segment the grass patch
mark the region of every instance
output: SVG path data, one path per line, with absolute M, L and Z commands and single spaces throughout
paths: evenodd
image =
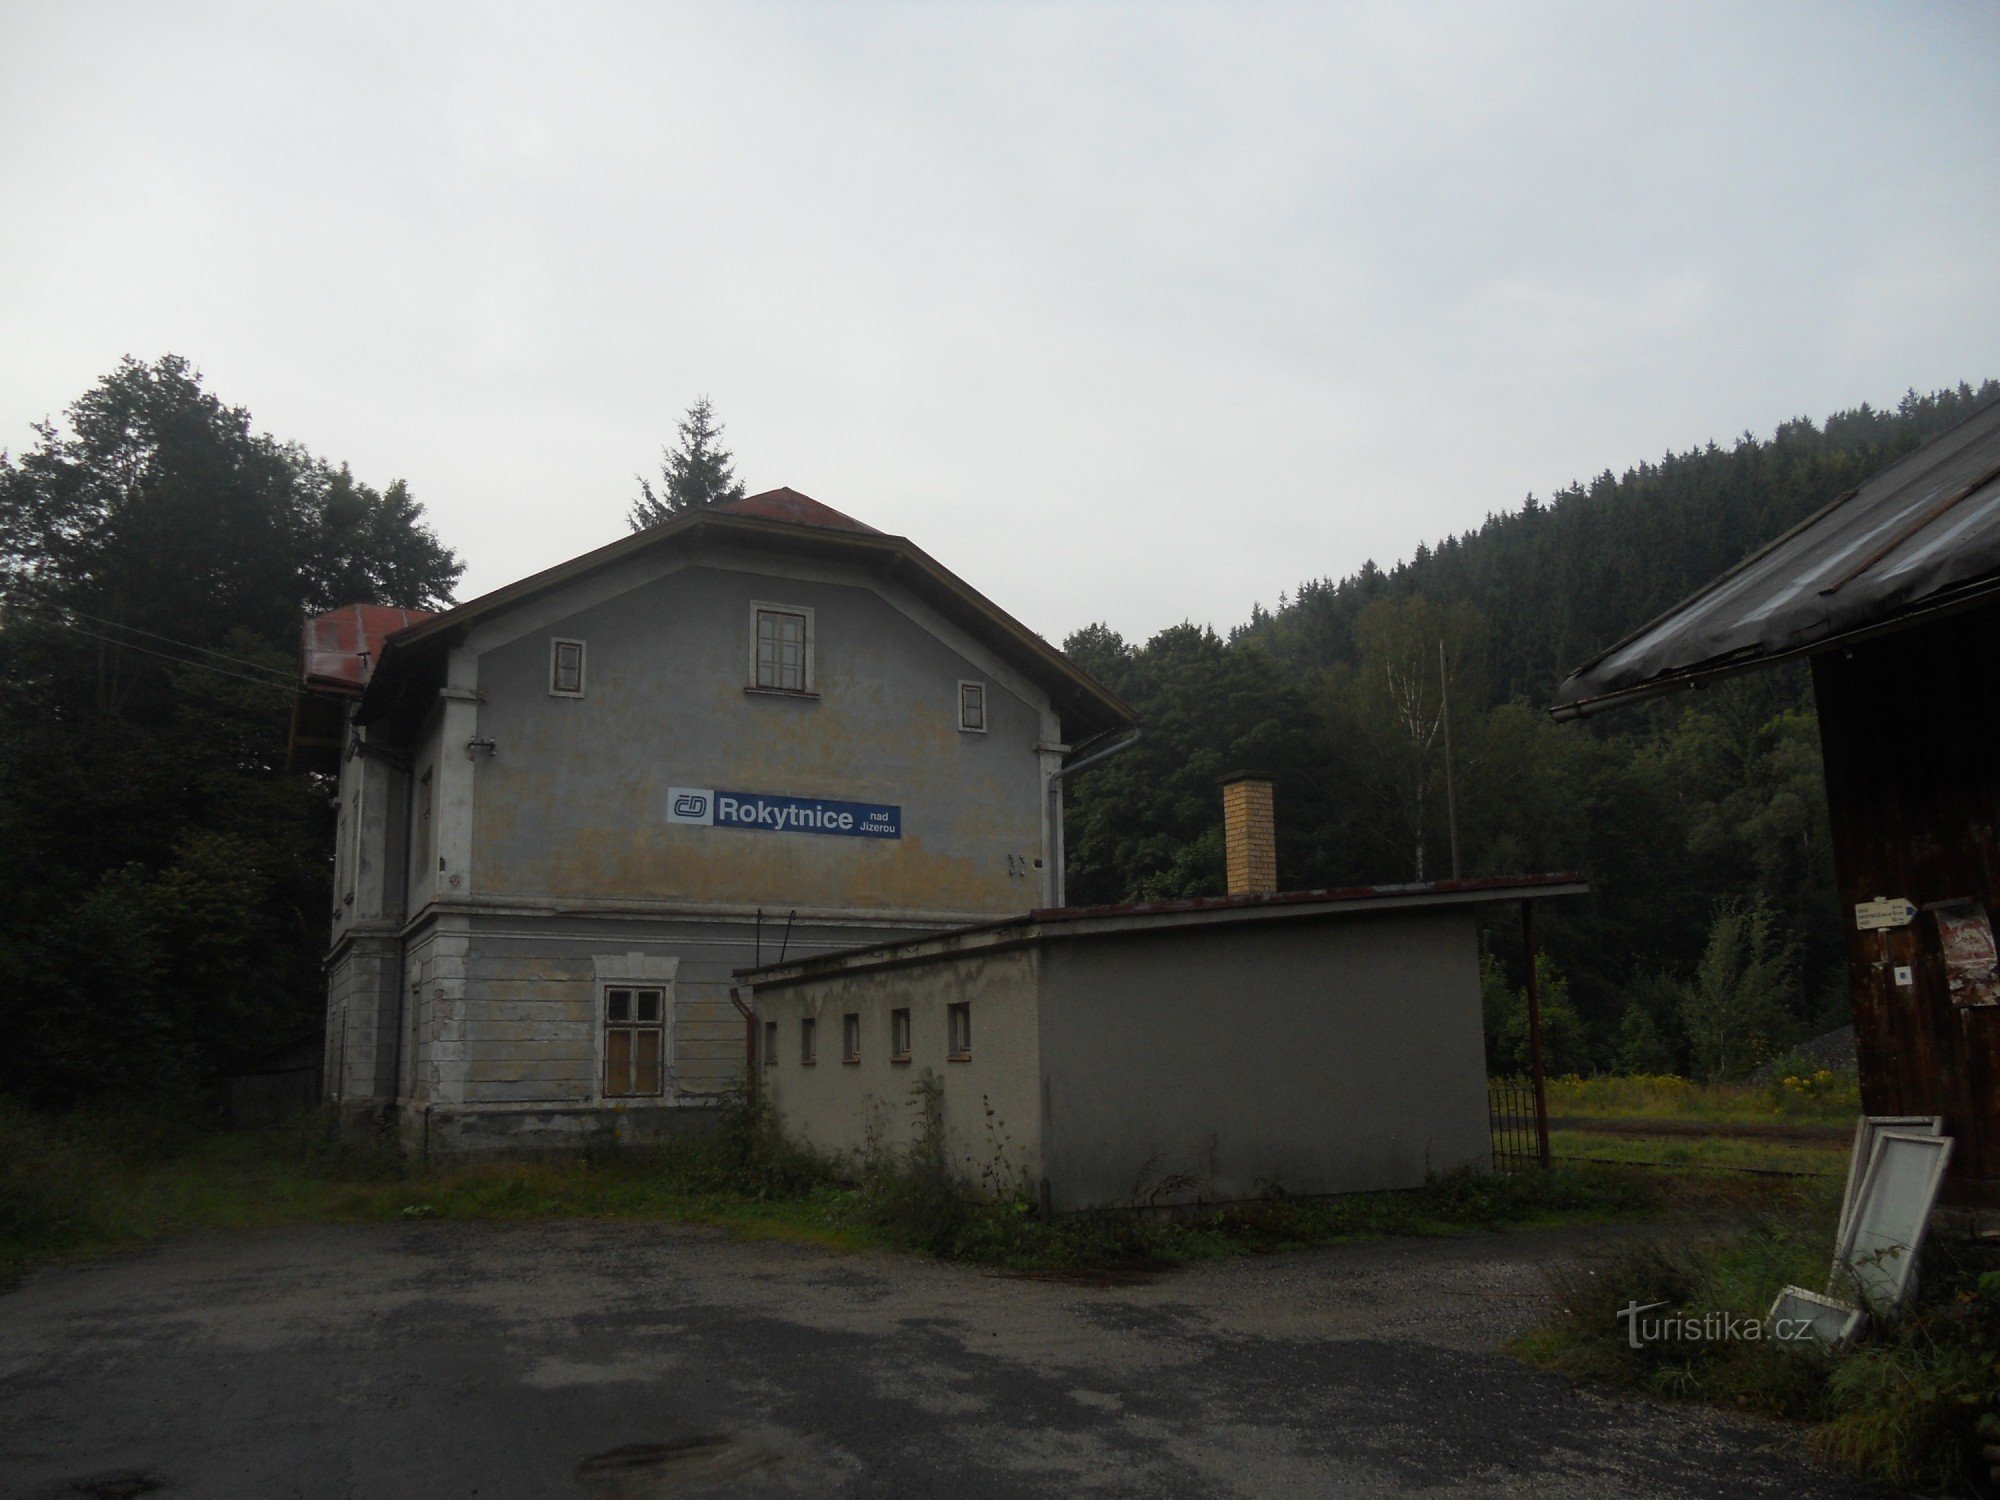
M 1727 1206 L 1740 1184 L 1688 1185 L 1661 1173 L 1584 1165 L 1507 1177 L 1468 1174 L 1440 1177 L 1413 1191 L 1314 1199 L 1275 1195 L 1251 1202 L 1172 1212 L 1121 1210 L 1042 1221 L 1022 1194 L 996 1201 L 968 1196 L 944 1168 L 942 1153 L 922 1146 L 871 1161 L 855 1180 L 782 1140 L 763 1114 L 741 1106 L 725 1112 L 725 1128 L 711 1135 L 556 1159 L 510 1159 L 427 1165 L 409 1162 L 388 1142 L 341 1138 L 317 1115 L 277 1130 L 226 1134 L 195 1129 L 169 1112 L 45 1117 L 0 1102 L 0 1273 L 111 1251 L 182 1232 L 313 1223 L 574 1218 L 653 1218 L 720 1226 L 750 1238 L 807 1242 L 840 1249 L 883 1248 L 1023 1272 L 1135 1270 L 1384 1235 L 1434 1235 L 1627 1219 L 1704 1203 Z
M 1553 1275 L 1558 1311 L 1550 1321 L 1518 1339 L 1512 1352 L 1546 1369 L 1668 1397 L 1696 1399 L 1810 1424 L 1809 1443 L 1819 1454 L 1897 1489 L 1980 1494 L 1977 1434 L 2000 1395 L 2000 1249 L 1935 1236 L 1926 1248 L 1917 1306 L 1909 1315 L 1843 1356 L 1793 1349 L 1766 1341 L 1657 1339 L 1632 1349 L 1622 1308 L 1664 1303 L 1647 1317 L 1699 1320 L 1714 1312 L 1760 1321 L 1781 1284 L 1819 1289 L 1827 1277 L 1839 1192 L 1838 1180 L 1793 1193 L 1790 1204 L 1757 1216 L 1745 1229 L 1696 1239 L 1627 1241 L 1600 1259 Z
M 1616 1075 L 1550 1078 L 1545 1085 L 1551 1115 L 1749 1123 L 1791 1120 L 1850 1123 L 1860 1111 L 1858 1075 L 1853 1071 L 1811 1070 L 1802 1065 L 1763 1083 L 1700 1083 L 1671 1075 Z
M 1681 1171 L 1719 1171 L 1780 1172 L 1840 1176 L 1845 1173 L 1851 1144 L 1844 1141 L 1798 1141 L 1722 1135 L 1665 1134 L 1654 1136 L 1566 1129 L 1551 1131 L 1551 1148 L 1554 1158 L 1658 1166 Z

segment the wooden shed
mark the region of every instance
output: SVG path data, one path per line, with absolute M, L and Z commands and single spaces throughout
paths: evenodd
M 1941 1114 L 1956 1143 L 1945 1198 L 1963 1205 L 2000 1206 L 2000 976 L 1996 976 L 1994 909 L 2000 894 L 2000 459 L 2000 406 L 1995 404 L 1888 467 L 1566 678 L 1553 714 L 1577 717 L 1802 656 L 1810 657 L 1833 827 L 1837 881 L 1846 920 L 1863 1105 L 1870 1114 Z

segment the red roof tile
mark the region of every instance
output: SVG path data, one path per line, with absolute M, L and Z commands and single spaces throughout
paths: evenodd
M 875 533 L 876 529 L 788 487 L 781 487 L 737 500 L 718 503 L 708 508 L 715 513 L 759 518 L 826 528 Z
M 388 636 L 433 616 L 433 611 L 371 605 L 351 605 L 308 619 L 303 630 L 304 679 L 309 686 L 358 694 L 364 688 Z

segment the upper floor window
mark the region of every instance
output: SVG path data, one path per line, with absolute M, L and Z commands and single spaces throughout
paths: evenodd
M 551 646 L 549 691 L 550 695 L 582 698 L 585 694 L 585 643 L 579 640 L 553 639 Z
M 987 729 L 986 691 L 984 683 L 971 681 L 960 681 L 958 685 L 958 728 L 963 732 L 985 733 Z
M 752 686 L 763 690 L 806 693 L 813 692 L 813 612 L 810 608 L 759 603 L 753 606 L 753 635 Z

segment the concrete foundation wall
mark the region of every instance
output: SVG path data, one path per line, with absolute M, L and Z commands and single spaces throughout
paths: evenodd
M 945 1151 L 955 1171 L 977 1191 L 1000 1197 L 1038 1181 L 1041 1133 L 1034 950 L 1019 951 L 839 976 L 758 996 L 761 1053 L 764 1022 L 777 1024 L 776 1049 L 771 1060 L 760 1059 L 759 1079 L 781 1128 L 798 1141 L 857 1166 L 873 1149 L 906 1150 L 917 1140 L 924 1118 L 919 1088 L 935 1082 Z M 947 1054 L 947 1008 L 956 1002 L 970 1005 L 972 1044 L 968 1057 L 956 1061 Z M 891 1012 L 899 1007 L 911 1011 L 911 1048 L 908 1062 L 890 1061 Z M 860 1017 L 860 1061 L 842 1061 L 843 1017 Z M 800 1059 L 800 1022 L 816 1018 L 817 1062 L 806 1066 Z
M 1057 1210 L 1146 1200 L 1249 1199 L 1273 1189 L 1311 1194 L 1416 1187 L 1428 1173 L 1483 1166 L 1490 1161 L 1475 919 L 1469 909 L 1429 913 L 1379 913 L 1301 924 L 1251 923 L 1045 943 L 1041 971 L 1040 1061 L 1045 1097 L 1044 1169 Z

